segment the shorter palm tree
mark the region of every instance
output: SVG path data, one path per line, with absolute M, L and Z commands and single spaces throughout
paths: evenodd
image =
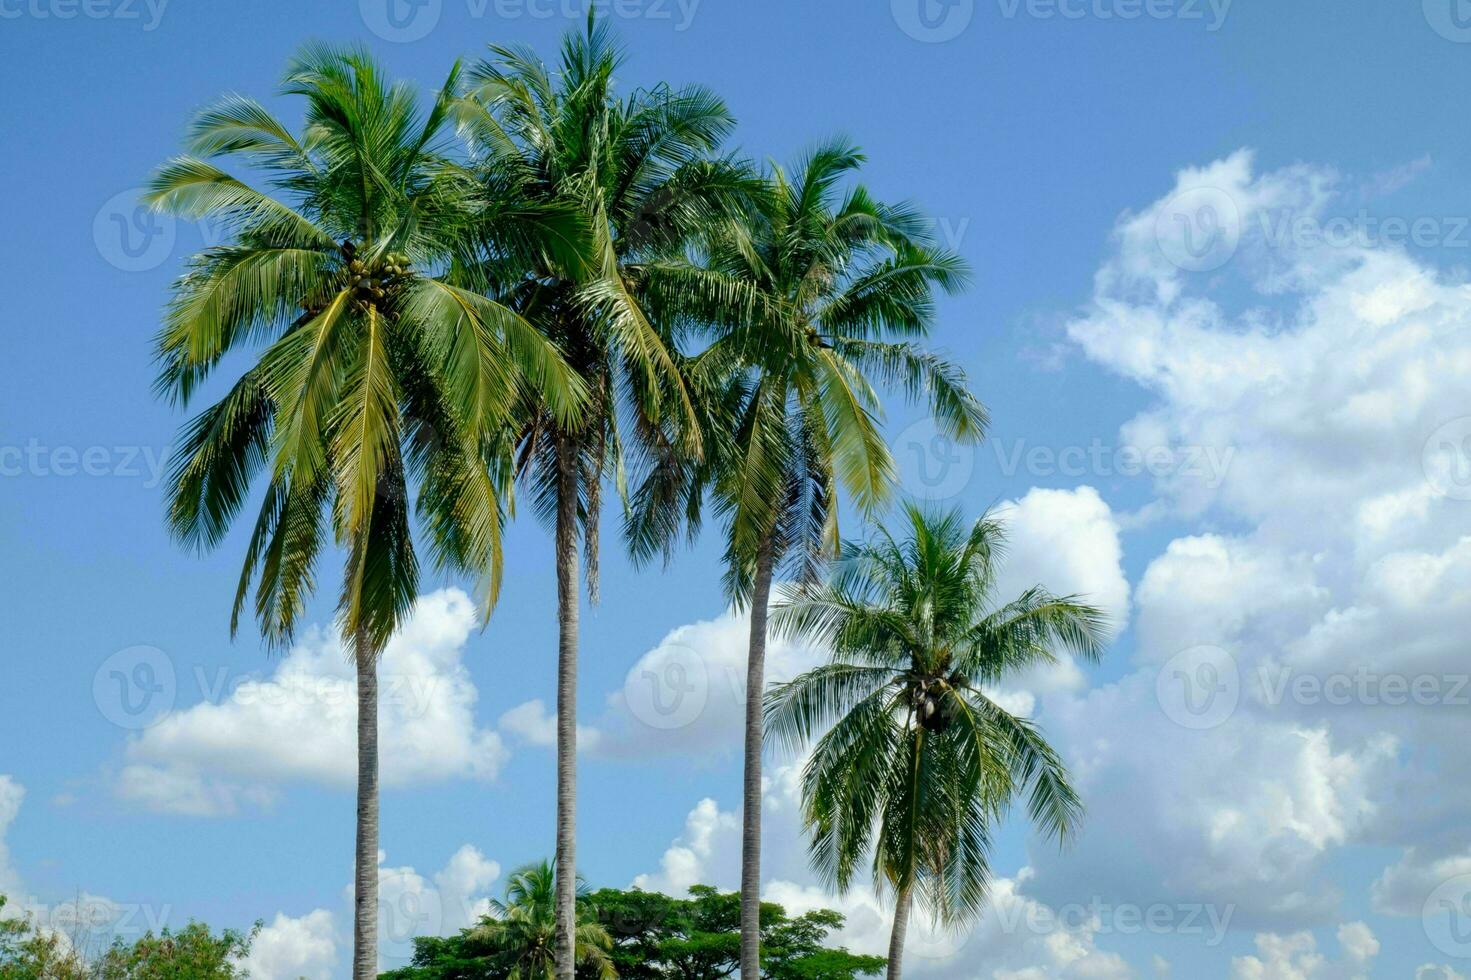
M 556 974 L 556 875 L 552 863 L 546 860 L 517 869 L 509 878 L 504 900 L 492 900 L 490 913 L 470 933 L 471 937 L 491 946 L 507 980 L 552 980 Z M 609 934 L 596 920 L 593 910 L 582 902 L 575 934 L 578 973 L 585 977 L 612 980 L 617 976 L 610 955 L 613 943 Z M 575 888 L 580 900 L 587 894 L 586 883 L 580 877 Z
M 813 867 L 840 891 L 846 891 L 866 857 L 870 858 L 875 887 L 896 896 L 887 977 L 898 980 L 910 907 L 916 897 L 939 924 L 954 926 L 978 915 L 987 895 L 992 832 L 1016 797 L 1026 793 L 1030 818 L 1049 836 L 1063 842 L 1076 830 L 1083 808 L 1060 758 L 1031 722 L 1004 709 L 989 692 L 1004 678 L 1034 666 L 1056 662 L 1059 648 L 1096 662 L 1104 649 L 1105 619 L 1100 611 L 1074 597 L 1054 597 L 1038 585 L 1002 605 L 994 601 L 997 561 L 1004 548 L 1004 529 L 988 516 L 968 526 L 957 511 L 934 515 L 907 505 L 908 536 L 901 542 L 882 529 L 871 542 L 847 545 L 825 584 L 800 588 L 779 606 L 772 619 L 776 631 L 823 641 L 834 651 L 830 662 L 768 691 L 765 703 L 766 730 L 790 751 L 820 735 L 803 774 L 803 807 Z

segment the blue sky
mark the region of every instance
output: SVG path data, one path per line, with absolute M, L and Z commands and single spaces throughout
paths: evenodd
M 888 422 L 908 493 L 980 510 L 1006 504 L 1015 522 L 1016 576 L 1105 598 L 1125 627 L 1102 667 L 1020 681 L 1012 692 L 1060 736 L 1096 815 L 1079 847 L 1060 858 L 1010 828 L 997 854 L 999 913 L 1091 912 L 1059 929 L 986 923 L 953 954 L 938 940 L 913 968 L 935 977 L 1408 977 L 1446 980 L 1471 971 L 1471 949 L 1422 903 L 1466 896 L 1465 709 L 1451 689 L 1471 602 L 1470 510 L 1460 482 L 1466 397 L 1471 140 L 1458 99 L 1471 73 L 1463 0 L 1367 4 L 1246 0 L 923 0 L 795 4 L 764 0 L 629 0 L 605 7 L 630 49 L 623 85 L 699 81 L 721 92 L 740 121 L 735 148 L 788 161 L 821 136 L 847 133 L 868 152 L 865 181 L 882 197 L 916 199 L 975 270 L 975 288 L 944 303 L 935 342 L 963 363 L 994 416 L 992 444 L 954 458 L 927 439 L 923 414 L 894 401 Z M 241 541 L 203 558 L 181 553 L 164 534 L 158 468 L 181 418 L 151 397 L 150 343 L 170 279 L 211 230 L 135 214 L 134 190 L 176 148 L 189 112 L 230 90 L 272 100 L 286 59 L 304 39 L 360 40 L 425 89 L 488 43 L 527 42 L 551 58 L 560 33 L 581 23 L 582 0 L 454 0 L 211 4 L 174 0 L 0 0 L 6 291 L 0 294 L 6 376 L 0 388 L 0 549 L 8 680 L 0 697 L 0 882 L 45 908 L 84 892 L 181 920 L 271 925 L 256 976 L 344 976 L 352 796 L 341 780 L 332 708 L 292 701 L 290 691 L 335 689 L 336 653 L 320 638 L 273 663 L 251 635 L 226 632 Z M 728 668 L 740 624 L 723 615 L 716 540 L 709 536 L 666 571 L 633 572 L 608 536 L 603 602 L 584 617 L 581 865 L 594 883 L 682 886 L 690 873 L 733 887 L 739 776 Z M 437 748 L 386 781 L 383 848 L 400 890 L 436 889 L 444 928 L 516 865 L 551 852 L 552 763 L 535 700 L 551 703 L 555 624 L 549 538 L 525 516 L 510 531 L 505 598 L 487 631 L 468 630 L 461 600 L 438 594 L 399 667 L 438 686 L 405 697 L 398 730 Z M 1181 724 L 1166 687 L 1205 668 L 1240 679 L 1238 708 L 1205 729 Z M 668 679 L 672 665 L 703 670 L 702 710 L 680 729 L 649 728 L 643 671 Z M 778 900 L 817 901 L 777 783 L 767 888 Z M 112 671 L 137 681 L 172 676 L 169 713 L 145 730 L 122 708 Z M 1360 669 L 1378 678 L 1339 705 L 1305 692 L 1272 696 L 1282 670 L 1323 682 Z M 1384 675 L 1437 680 L 1431 704 L 1379 704 Z M 862 895 L 842 899 L 860 946 L 880 930 L 882 912 Z M 1131 931 L 1118 907 L 1162 908 L 1174 927 Z M 1195 906 L 1229 916 L 1221 935 L 1182 924 Z M 1160 465 L 1131 466 L 1133 450 L 1163 450 Z M 799 667 L 812 651 L 785 650 L 778 662 Z M 330 590 L 314 621 L 331 622 Z

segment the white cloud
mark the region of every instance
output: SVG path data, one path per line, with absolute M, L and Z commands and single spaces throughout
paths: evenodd
M 706 757 L 739 752 L 742 740 L 746 667 L 749 644 L 749 615 L 728 610 L 717 618 L 674 628 L 653 649 L 643 654 L 629 669 L 622 689 L 609 695 L 607 717 L 597 727 L 603 732 L 598 751 L 614 756 L 666 753 Z M 768 683 L 786 680 L 822 661 L 822 653 L 809 645 L 772 636 L 767 644 L 766 675 Z
M 497 725 L 501 731 L 531 746 L 547 748 L 554 747 L 556 743 L 556 715 L 542 699 L 533 699 L 511 708 L 500 716 Z M 579 752 L 594 751 L 599 747 L 602 733 L 597 728 L 577 725 L 577 746 Z
M 1464 671 L 1464 625 L 1471 610 L 1471 505 L 1465 501 L 1466 377 L 1471 366 L 1471 290 L 1397 247 L 1359 240 L 1329 245 L 1282 230 L 1299 217 L 1320 222 L 1357 202 L 1332 169 L 1304 164 L 1257 174 L 1251 152 L 1180 172 L 1169 194 L 1119 221 L 1113 252 L 1095 277 L 1094 297 L 1067 333 L 1087 357 L 1153 395 L 1153 402 L 1120 428 L 1120 444 L 1209 449 L 1231 462 L 1213 481 L 1178 470 L 1157 478 L 1155 512 L 1192 527 L 1151 562 L 1135 590 L 1136 673 L 1099 690 L 1045 696 L 1039 714 L 1082 780 L 1090 811 L 1082 842 L 1061 861 L 1038 853 L 1036 893 L 1051 901 L 1077 887 L 1124 899 L 1162 895 L 1238 905 L 1238 926 L 1327 925 L 1338 915 L 1339 896 L 1324 870 L 1340 851 L 1362 845 L 1422 845 L 1381 879 L 1375 895 L 1382 908 L 1417 914 L 1425 893 L 1424 869 L 1459 855 L 1471 806 L 1471 767 L 1456 720 L 1465 710 L 1444 704 L 1389 705 L 1357 691 L 1344 703 L 1293 693 L 1292 679 L 1333 681 L 1336 674 L 1432 678 L 1448 696 Z M 1219 648 L 1228 672 L 1198 679 L 1239 684 L 1239 704 L 1222 726 L 1196 733 L 1171 722 L 1155 697 L 1162 664 L 1200 644 Z M 1258 956 L 1262 969 L 1298 969 L 1318 953 L 1288 936 L 1281 957 Z M 1208 243 L 1198 238 L 1222 218 L 1229 233 Z M 1202 245 L 1226 246 L 1216 257 L 1199 250 Z M 1118 862 L 1120 848 L 1144 860 Z
M 324 909 L 318 909 L 298 918 L 293 918 L 280 913 L 256 935 L 249 955 L 242 963 L 252 980 L 329 980 L 333 977 L 337 960 L 337 940 L 331 913 Z
M 488 859 L 475 847 L 467 844 L 461 847 L 440 871 L 427 878 L 410 866 L 393 867 L 384 864 L 380 853 L 379 884 L 379 919 L 380 969 L 384 970 L 407 966 L 413 955 L 413 940 L 418 937 L 453 934 L 477 921 L 489 908 L 489 888 L 501 874 L 500 864 Z M 351 884 L 344 889 L 344 898 L 350 910 L 353 890 Z
M 1124 630 L 1129 618 L 1129 585 L 1123 571 L 1120 527 L 1111 509 L 1093 487 L 1082 486 L 1072 490 L 1033 489 L 1017 501 L 1007 501 L 996 508 L 995 516 L 1006 524 L 1008 549 L 997 575 L 996 600 L 1006 602 L 1038 584 L 1056 595 L 1076 595 L 1105 612 L 1115 636 Z M 1026 716 L 1033 712 L 1030 694 L 1060 690 L 1078 690 L 1086 684 L 1082 670 L 1065 653 L 1060 664 L 1006 681 L 1006 689 L 1028 691 L 1028 698 L 1006 702 L 1008 708 Z
M 741 826 L 738 814 L 720 811 L 714 800 L 707 798 L 700 801 L 688 814 L 682 835 L 671 844 L 662 857 L 659 872 L 639 875 L 633 881 L 633 887 L 678 896 L 685 895 L 691 886 L 698 884 L 714 884 L 718 887 L 730 887 L 729 860 L 734 852 L 738 869 Z M 717 859 L 727 866 L 718 869 L 712 865 Z
M 0 774 L 0 894 L 15 896 L 24 895 L 20 873 L 13 865 L 6 838 L 11 826 L 18 815 L 25 796 L 25 788 L 10 775 Z M 6 909 L 6 915 L 14 914 L 14 909 Z
M 243 804 L 269 805 L 281 785 L 297 782 L 351 788 L 356 774 L 356 679 L 339 638 L 320 629 L 295 646 L 267 676 L 246 678 L 215 701 L 207 701 L 174 713 L 130 739 L 115 789 L 121 797 L 159 811 L 204 816 L 233 813 Z M 479 621 L 470 598 L 450 588 L 420 598 L 403 628 L 390 642 L 379 664 L 380 734 L 383 785 L 393 787 L 459 778 L 491 780 L 508 756 L 499 733 L 476 725 L 473 711 L 479 694 L 463 662 L 464 645 Z
M 1332 961 L 1319 952 L 1313 933 L 1302 932 L 1289 935 L 1259 934 L 1254 938 L 1258 954 L 1233 958 L 1231 980 L 1366 980 L 1381 946 L 1370 929 L 1364 923 L 1352 923 L 1339 927 L 1336 937 L 1343 956 Z
M 1399 861 L 1387 868 L 1374 883 L 1371 891 L 1374 910 L 1382 914 L 1411 917 L 1422 915 L 1426 901 L 1439 887 L 1455 879 L 1471 876 L 1471 851 L 1437 857 L 1418 848 L 1409 848 Z

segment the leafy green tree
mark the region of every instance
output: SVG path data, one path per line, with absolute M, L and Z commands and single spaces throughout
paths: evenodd
M 4 916 L 6 897 L 0 894 L 0 980 L 244 980 L 248 976 L 242 964 L 261 925 L 246 933 L 226 929 L 216 935 L 206 924 L 192 922 L 177 932 L 164 928 L 157 936 L 151 931 L 131 943 L 118 937 L 95 958 L 87 951 L 93 938 L 79 932 L 71 935 L 56 930 L 38 927 L 29 915 L 16 918 Z
M 304 100 L 305 127 L 296 134 L 255 101 L 233 95 L 199 114 L 189 130 L 188 155 L 171 160 L 153 176 L 147 199 L 160 211 L 214 223 L 226 240 L 196 255 L 175 288 L 157 343 L 160 394 L 187 405 L 228 353 L 250 351 L 252 360 L 223 396 L 185 426 L 170 474 L 168 523 L 180 542 L 204 550 L 222 542 L 256 479 L 264 483 L 264 500 L 248 541 L 232 617 L 232 634 L 256 582 L 253 607 L 267 643 L 289 643 L 315 584 L 318 558 L 334 541 L 346 555 L 338 604 L 341 632 L 358 669 L 358 770 L 353 977 L 364 980 L 376 972 L 378 834 L 377 660 L 417 595 L 420 562 L 411 531 L 410 485 L 416 483 L 435 562 L 484 571 L 487 614 L 499 585 L 502 512 L 508 489 L 505 432 L 525 388 L 534 388 L 551 419 L 574 420 L 585 390 L 557 351 L 518 314 L 474 289 L 495 261 L 519 267 L 514 256 L 531 242 L 568 240 L 560 213 L 522 200 L 505 181 L 490 190 L 446 157 L 451 108 L 458 103 L 458 65 L 426 112 L 406 85 L 388 81 L 365 50 L 308 46 L 290 63 L 282 91 Z M 209 160 L 223 154 L 262 176 L 269 190 L 258 190 Z
M 392 980 L 475 980 L 479 978 L 505 978 L 509 980 L 548 980 L 556 975 L 556 906 L 555 869 L 549 861 L 523 867 L 510 876 L 504 900 L 492 901 L 491 912 L 476 925 L 451 938 L 416 938 L 413 965 L 384 975 Z M 612 980 L 618 975 L 610 955 L 612 939 L 593 914 L 593 908 L 585 903 L 579 909 L 581 917 L 576 932 L 578 976 L 586 980 Z M 578 895 L 586 896 L 585 884 L 578 882 Z
M 715 341 L 687 368 L 708 438 L 703 459 L 679 458 L 655 469 L 641 491 L 630 531 L 640 558 L 668 548 L 683 520 L 697 527 L 700 498 L 710 490 L 727 522 L 728 583 L 733 596 L 751 609 L 746 689 L 742 862 L 743 972 L 752 973 L 759 958 L 756 924 L 759 906 L 762 731 L 761 714 L 768 607 L 773 579 L 781 567 L 800 580 L 811 580 L 821 559 L 837 552 L 837 502 L 840 488 L 867 514 L 886 501 L 893 483 L 893 462 L 883 437 L 875 382 L 900 386 L 911 399 L 924 399 L 940 430 L 960 440 L 979 440 L 987 423 L 986 411 L 970 392 L 962 369 L 918 344 L 933 325 L 935 293 L 960 290 L 967 276 L 960 258 L 933 245 L 925 221 L 912 207 L 880 204 L 862 185 L 839 189 L 864 161 L 858 149 L 840 140 L 815 149 L 792 174 L 775 167 L 758 206 L 719 226 L 705 245 L 706 261 L 697 267 L 677 260 L 653 265 L 647 280 L 652 306 L 676 305 L 685 316 L 715 330 Z
M 590 980 L 723 980 L 737 973 L 740 949 L 738 893 L 721 893 L 707 886 L 695 886 L 685 900 L 642 890 L 603 889 L 590 893 L 580 891 L 579 978 Z M 526 879 L 514 882 L 498 912 L 454 937 L 415 939 L 414 965 L 383 975 L 383 980 L 497 980 L 510 976 L 517 963 L 535 965 L 530 971 L 541 977 L 549 962 L 550 918 L 549 867 L 545 864 L 525 869 Z M 851 954 L 845 949 L 823 945 L 829 932 L 843 928 L 843 916 L 823 909 L 791 918 L 779 904 L 762 903 L 764 976 L 781 980 L 851 980 L 883 970 L 884 958 Z M 513 919 L 515 908 L 538 908 L 537 928 L 502 928 Z M 598 956 L 585 956 L 588 945 L 596 948 Z
M 241 964 L 249 952 L 255 933 L 246 934 L 226 929 L 216 936 L 205 924 L 193 922 L 175 933 L 166 928 L 157 936 L 150 932 L 132 944 L 117 940 L 98 963 L 94 976 L 99 980 L 246 980 L 248 974 Z
M 958 511 L 931 515 L 910 504 L 903 541 L 882 530 L 869 542 L 848 546 L 826 583 L 801 589 L 775 612 L 774 628 L 829 644 L 833 660 L 767 692 L 767 729 L 790 750 L 817 740 L 803 775 L 802 798 L 812 860 L 831 885 L 844 892 L 869 857 L 875 887 L 892 889 L 896 905 L 887 976 L 898 980 L 910 906 L 916 898 L 940 923 L 956 923 L 978 915 L 987 897 L 992 831 L 1016 796 L 1026 794 L 1029 817 L 1044 833 L 1061 841 L 1072 835 L 1083 808 L 1060 758 L 1031 721 L 1008 712 L 985 692 L 1003 680 L 1030 667 L 1054 663 L 1063 648 L 1091 662 L 1101 657 L 1106 633 L 1103 614 L 1075 597 L 1055 597 L 1039 586 L 1001 601 L 995 594 L 997 561 L 1005 544 L 1002 527 L 988 517 L 967 526 Z
M 6 914 L 7 897 L 0 894 L 0 980 L 88 980 L 89 972 L 87 964 L 64 935 L 55 931 L 38 929 L 30 915 L 13 916 Z
M 735 974 L 740 966 L 740 894 L 722 893 L 708 886 L 693 886 L 688 899 L 677 899 L 657 893 L 603 889 L 590 897 L 614 942 L 612 957 L 622 980 L 722 980 Z M 762 976 L 784 980 L 849 980 L 883 970 L 882 957 L 862 956 L 824 945 L 828 933 L 841 929 L 845 919 L 831 910 L 816 910 L 793 918 L 777 903 L 764 902 L 761 907 Z
M 611 86 L 622 57 L 605 27 L 589 19 L 587 32 L 567 35 L 555 73 L 526 49 L 498 47 L 470 72 L 469 96 L 456 109 L 460 130 L 470 138 L 487 185 L 510 178 L 549 208 L 569 206 L 579 215 L 591 244 L 575 263 L 548 250 L 518 276 L 499 278 L 497 295 L 525 316 L 562 351 L 588 389 L 587 409 L 571 419 L 532 390 L 516 435 L 518 472 L 526 477 L 537 514 L 554 528 L 559 630 L 557 681 L 557 781 L 558 977 L 570 980 L 574 967 L 575 889 L 576 707 L 579 625 L 579 579 L 584 555 L 590 598 L 597 600 L 599 519 L 605 482 L 623 483 L 625 449 L 661 442 L 670 416 L 690 417 L 694 410 L 677 370 L 672 328 L 675 317 L 651 321 L 639 299 L 643 269 L 654 258 L 669 256 L 745 185 L 741 169 L 709 158 L 734 124 L 723 102 L 704 88 L 655 86 L 616 99 Z M 686 425 L 678 451 L 692 456 L 700 452 L 697 429 Z
M 510 877 L 504 901 L 493 901 L 491 913 L 472 931 L 472 938 L 489 942 L 506 971 L 507 980 L 550 980 L 556 976 L 556 891 L 555 870 L 549 861 L 521 868 Z M 578 922 L 575 938 L 578 971 L 603 980 L 611 980 L 617 976 L 608 953 L 612 941 L 589 909 L 585 909 Z M 586 895 L 585 883 L 578 880 L 577 894 Z

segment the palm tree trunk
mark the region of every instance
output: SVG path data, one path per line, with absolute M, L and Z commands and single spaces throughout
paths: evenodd
M 741 889 L 740 894 L 740 968 L 742 980 L 757 980 L 760 976 L 760 871 L 763 733 L 762 703 L 768 610 L 774 563 L 774 536 L 768 533 L 761 543 L 758 553 L 750 609 L 751 616 L 746 685 Z
M 578 455 L 570 439 L 563 438 L 558 454 L 558 506 L 555 532 L 559 625 L 559 647 L 557 701 L 556 901 L 556 973 L 559 980 L 575 980 L 576 881 L 575 844 L 576 815 L 576 712 L 579 604 L 578 504 L 579 500 Z
M 378 756 L 378 693 L 376 654 L 372 647 L 366 630 L 359 630 L 355 637 L 355 656 L 357 677 L 358 717 L 357 731 L 358 769 L 356 827 L 353 980 L 372 980 L 377 976 L 378 940 L 379 765 Z
M 904 947 L 911 902 L 911 884 L 905 884 L 898 893 L 888 958 L 887 980 L 900 980 Z

